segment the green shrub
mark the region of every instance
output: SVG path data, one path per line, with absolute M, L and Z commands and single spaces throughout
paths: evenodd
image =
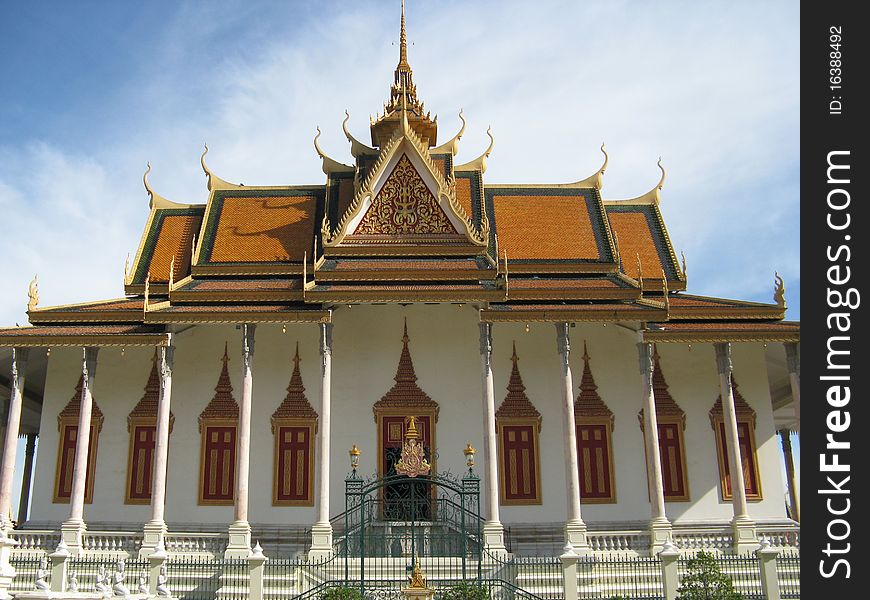
M 730 577 L 722 573 L 713 555 L 701 550 L 695 558 L 689 560 L 686 574 L 682 580 L 678 592 L 678 600 L 742 600 L 743 596 L 734 590 Z
M 319 600 L 363 600 L 363 597 L 358 588 L 343 586 L 336 587 L 331 587 L 319 595 Z
M 482 586 L 475 585 L 467 582 L 462 582 L 454 586 L 444 590 L 441 596 L 441 600 L 490 600 L 490 594 L 488 589 Z

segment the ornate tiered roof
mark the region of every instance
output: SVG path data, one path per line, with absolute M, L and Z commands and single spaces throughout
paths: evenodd
M 77 423 L 80 415 L 83 384 L 83 375 L 80 375 L 76 385 L 74 394 L 70 400 L 60 412 L 57 417 L 59 429 L 64 422 L 70 422 Z M 104 419 L 103 414 L 96 401 L 92 395 L 91 420 L 91 424 L 96 426 L 98 431 L 101 429 Z
M 405 321 L 402 340 L 403 345 L 395 377 L 395 384 L 381 399 L 374 403 L 373 410 L 375 415 L 385 409 L 395 408 L 404 410 L 421 409 L 428 411 L 433 411 L 437 420 L 439 405 L 419 387 L 409 348 L 409 338 L 407 328 L 407 321 Z
M 277 421 L 289 419 L 302 419 L 314 421 L 316 430 L 318 415 L 307 399 L 299 367 L 300 362 L 298 341 L 293 360 L 294 366 L 290 381 L 287 388 L 287 393 L 283 401 L 274 412 L 271 417 L 273 432 Z
M 126 298 L 85 304 L 40 308 L 35 290 L 27 314 L 36 327 L 0 329 L 0 346 L 165 345 L 173 324 L 329 322 L 334 307 L 357 303 L 451 302 L 475 304 L 483 321 L 645 322 L 646 341 L 799 341 L 799 324 L 783 322 L 786 308 L 780 278 L 772 305 L 686 294 L 685 257 L 680 265 L 660 211 L 666 169 L 652 190 L 628 200 L 605 199 L 601 192 L 609 158 L 602 144 L 603 163 L 588 176 L 571 183 L 485 184 L 484 177 L 494 138 L 476 159 L 458 165 L 454 159 L 467 124 L 460 111 L 461 128 L 449 141 L 435 147 L 437 126 L 419 98 L 408 58 L 404 7 L 400 25 L 398 62 L 384 113 L 371 123 L 372 147 L 357 140 L 350 131 L 349 114 L 341 124 L 349 143 L 350 160 L 341 161 L 328 157 L 313 139 L 326 178 L 322 183 L 288 186 L 249 186 L 227 182 L 209 170 L 205 151 L 199 160 L 207 178 L 207 198 L 199 204 L 179 204 L 159 196 L 145 179 L 149 211 L 138 252 L 124 276 Z
M 225 351 L 222 358 L 222 367 L 215 390 L 214 396 L 199 415 L 199 425 L 201 430 L 204 423 L 208 421 L 219 420 L 237 421 L 239 417 L 239 407 L 233 395 L 233 390 L 229 376 L 228 369 L 228 364 L 229 360 L 227 347 L 225 344 Z
M 541 416 L 526 394 L 524 384 L 518 366 L 519 359 L 516 350 L 516 344 L 514 341 L 511 359 L 512 363 L 512 370 L 507 388 L 508 393 L 495 413 L 496 419 L 523 419 L 534 420 L 540 431 L 541 421 Z
M 149 423 L 156 423 L 160 394 L 160 377 L 158 367 L 159 357 L 156 349 L 152 358 L 152 367 L 144 390 L 144 394 L 140 400 L 128 415 L 128 431 L 136 420 L 143 420 Z M 170 410 L 169 419 L 169 428 L 171 433 L 174 422 L 174 415 Z
M 584 340 L 584 351 L 583 355 L 584 367 L 581 379 L 580 388 L 580 392 L 574 404 L 575 414 L 578 419 L 602 419 L 610 422 L 612 429 L 614 424 L 614 416 L 612 412 L 604 402 L 598 392 L 590 366 L 590 358 L 585 340 Z
M 666 420 L 675 420 L 680 423 L 683 429 L 685 429 L 685 413 L 671 395 L 660 364 L 660 356 L 656 345 L 653 345 L 653 364 L 652 385 L 656 409 L 656 416 L 659 421 Z M 638 416 L 642 429 L 644 421 L 643 417 L 645 409 L 641 409 Z

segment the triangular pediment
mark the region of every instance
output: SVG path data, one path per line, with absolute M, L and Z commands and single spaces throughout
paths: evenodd
M 459 231 L 439 204 L 436 196 L 438 189 L 433 191 L 421 175 L 406 153 L 402 153 L 387 176 L 383 180 L 369 208 L 356 225 L 352 235 L 459 235 Z
M 485 249 L 488 239 L 488 231 L 481 231 L 472 224 L 469 216 L 456 198 L 455 182 L 450 174 L 442 174 L 430 156 L 429 151 L 410 128 L 401 127 L 382 149 L 377 159 L 358 188 L 354 198 L 334 230 L 326 220 L 323 228 L 325 249 L 343 246 L 358 246 L 375 247 L 381 245 L 466 245 Z

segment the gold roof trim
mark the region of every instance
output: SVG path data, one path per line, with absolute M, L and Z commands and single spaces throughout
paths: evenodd
M 328 156 L 321 148 L 318 141 L 321 135 L 321 131 L 318 126 L 316 129 L 317 132 L 314 138 L 313 143 L 318 156 L 322 159 L 322 171 L 326 174 L 344 172 L 355 172 L 355 167 L 341 163 Z
M 488 127 L 486 133 L 490 139 L 490 143 L 487 149 L 478 158 L 463 164 L 454 167 L 454 171 L 470 171 L 479 170 L 481 174 L 485 173 L 487 166 L 486 160 L 491 153 L 494 146 L 494 139 L 491 133 L 491 127 Z
M 156 193 L 151 186 L 148 180 L 148 177 L 152 169 L 150 162 L 146 162 L 146 170 L 143 176 L 143 182 L 145 189 L 149 196 L 149 206 L 150 210 L 159 209 L 184 208 L 188 208 L 192 206 L 191 204 L 184 204 L 171 201 Z
M 437 147 L 431 149 L 431 154 L 449 153 L 454 156 L 458 153 L 458 144 L 466 129 L 467 124 L 463 114 L 463 110 L 460 108 L 459 117 L 462 123 L 460 130 L 452 139 Z

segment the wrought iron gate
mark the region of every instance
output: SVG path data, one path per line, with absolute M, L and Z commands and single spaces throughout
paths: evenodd
M 412 477 L 392 474 L 384 477 L 364 480 L 353 474 L 346 479 L 343 552 L 346 582 L 359 581 L 360 590 L 400 586 L 419 561 L 433 584 L 439 581 L 481 580 L 481 556 L 483 551 L 482 520 L 480 516 L 480 479 L 469 470 L 461 479 L 445 474 Z

